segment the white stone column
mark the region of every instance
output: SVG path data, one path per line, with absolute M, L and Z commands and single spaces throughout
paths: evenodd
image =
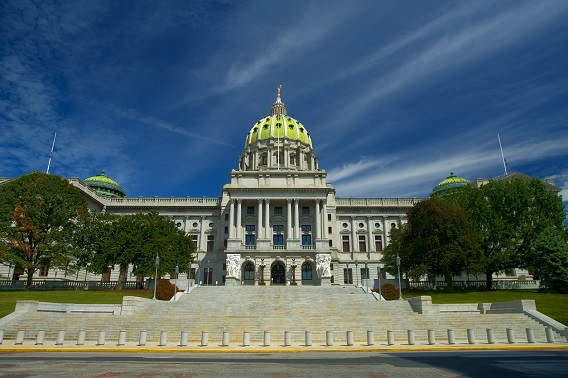
M 373 221 L 372 217 L 368 216 L 367 219 L 367 224 L 368 234 L 367 239 L 368 237 L 367 246 L 368 246 L 367 250 L 370 252 L 374 252 L 376 251 L 375 244 L 373 238 L 373 234 L 372 229 L 373 225 Z
M 242 199 L 237 199 L 237 208 L 236 231 L 236 235 L 237 239 L 242 239 Z
M 185 218 L 184 226 L 184 230 L 186 234 L 189 232 L 189 216 L 186 215 Z
M 388 220 L 387 218 L 383 216 L 382 218 L 383 220 L 383 250 L 389 243 L 388 235 L 388 231 L 387 227 L 389 227 L 388 224 Z
M 258 217 L 257 222 L 258 220 L 258 225 L 256 234 L 257 236 L 257 240 L 260 239 L 262 239 L 264 234 L 264 231 L 262 227 L 262 213 L 263 201 L 264 200 L 260 199 L 258 201 Z
M 287 239 L 291 239 L 293 238 L 292 227 L 292 209 L 291 204 L 292 200 L 291 199 L 287 199 L 287 214 L 286 212 L 287 220 L 287 226 L 286 237 Z
M 359 251 L 358 246 L 358 240 L 356 239 L 357 235 L 356 231 L 357 227 L 357 223 L 355 218 L 353 215 L 351 218 L 351 222 L 352 238 L 351 236 L 352 242 L 352 249 L 350 249 L 354 252 L 358 252 Z
M 230 200 L 229 201 L 230 204 L 229 209 L 229 239 L 233 239 L 235 234 L 235 228 L 234 230 L 235 225 L 234 218 L 234 200 L 232 199 Z
M 273 149 L 269 148 L 267 150 L 267 168 L 271 168 L 272 166 L 272 158 L 273 160 L 272 154 L 272 150 Z
M 206 216 L 201 216 L 200 238 L 199 243 L 199 250 L 201 251 L 205 251 L 206 248 L 205 231 Z
M 266 239 L 270 239 L 270 221 L 269 223 L 270 217 L 270 201 L 271 200 L 267 199 L 265 201 L 265 237 Z
M 299 221 L 299 201 L 298 199 L 294 199 L 294 215 L 295 219 L 294 226 L 294 239 L 298 240 L 300 239 L 300 235 L 299 228 L 300 230 Z
M 328 224 L 327 202 L 328 201 L 324 199 L 322 202 L 323 208 L 323 239 L 329 239 Z
M 315 239 L 320 241 L 321 237 L 321 219 L 320 204 L 320 200 L 316 198 L 315 203 Z
M 310 155 L 310 170 L 314 171 L 315 169 L 315 158 L 313 153 L 311 154 Z

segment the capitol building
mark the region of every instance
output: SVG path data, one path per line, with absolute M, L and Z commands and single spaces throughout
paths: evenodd
M 196 247 L 195 261 L 191 269 L 191 278 L 205 285 L 317 285 L 370 283 L 386 276 L 379 266 L 384 248 L 389 242 L 390 229 L 406 219 L 406 212 L 420 200 L 413 198 L 342 198 L 336 196 L 336 190 L 327 180 L 327 173 L 320 166 L 309 132 L 301 122 L 288 114 L 279 91 L 270 113 L 254 123 L 247 135 L 242 153 L 238 158 L 238 168 L 230 172 L 230 182 L 223 186 L 220 197 L 171 197 L 159 198 L 127 197 L 120 185 L 103 173 L 83 180 L 71 177 L 70 182 L 85 194 L 90 210 L 123 215 L 154 211 L 171 220 L 191 237 Z M 112 280 L 118 279 L 118 269 L 110 271 L 103 279 Z M 79 279 L 87 273 L 78 273 Z

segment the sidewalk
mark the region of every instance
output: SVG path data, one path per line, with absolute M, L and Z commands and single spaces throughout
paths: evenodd
M 287 347 L 282 343 L 274 343 L 268 346 L 251 342 L 251 346 L 244 346 L 239 342 L 231 343 L 227 346 L 222 346 L 220 342 L 210 342 L 208 346 L 200 346 L 198 341 L 190 341 L 187 346 L 180 346 L 173 342 L 161 346 L 152 341 L 141 347 L 134 342 L 128 342 L 120 346 L 114 341 L 107 342 L 103 345 L 96 345 L 96 341 L 86 341 L 84 345 L 77 345 L 72 341 L 66 342 L 62 345 L 55 345 L 55 340 L 48 341 L 41 345 L 35 345 L 34 340 L 25 340 L 22 345 L 15 345 L 13 340 L 5 340 L 0 346 L 0 353 L 47 352 L 79 352 L 154 353 L 296 353 L 327 352 L 376 352 L 383 353 L 390 352 L 435 351 L 520 350 L 568 350 L 568 342 L 542 343 L 530 343 L 526 342 L 489 344 L 485 342 L 470 344 L 465 341 L 458 341 L 453 345 L 443 342 L 430 345 L 426 342 L 418 342 L 413 345 L 402 343 L 396 343 L 392 345 L 380 342 L 370 345 L 363 342 L 354 342 L 351 347 L 342 342 L 338 342 L 328 347 L 323 343 L 314 343 L 310 347 L 303 344 L 293 344 Z

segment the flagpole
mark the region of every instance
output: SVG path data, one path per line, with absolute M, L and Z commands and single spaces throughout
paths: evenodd
M 49 174 L 50 164 L 51 164 L 52 156 L 54 150 L 54 146 L 56 138 L 57 133 L 55 132 L 49 157 L 48 162 L 47 168 L 46 170 L 46 174 Z
M 506 161 L 504 157 L 504 155 L 500 138 L 500 136 L 498 133 L 498 139 L 501 153 L 502 157 L 503 164 L 505 173 L 506 176 L 507 174 L 507 166 Z

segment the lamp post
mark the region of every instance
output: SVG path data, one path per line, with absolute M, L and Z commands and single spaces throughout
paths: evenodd
M 159 262 L 159 257 L 160 256 L 156 255 L 155 262 L 155 274 L 154 285 L 153 300 L 156 300 L 156 291 L 158 282 L 157 279 L 158 270 Z
M 297 264 L 295 262 L 295 258 L 293 258 L 292 261 L 291 267 L 293 272 L 292 283 L 292 285 L 296 285 L 295 274 L 295 270 L 297 266 Z
M 365 268 L 366 286 L 366 293 L 369 293 L 369 277 L 368 264 L 369 263 L 365 262 Z
M 358 265 L 358 260 L 355 261 L 356 271 L 356 287 L 359 287 L 359 282 Z
M 210 279 L 211 272 L 210 274 L 210 262 L 211 261 L 207 260 L 207 267 L 208 265 L 207 270 L 206 281 L 206 285 L 207 287 Z
M 174 301 L 178 300 L 177 299 L 176 297 L 177 293 L 177 280 L 179 272 L 179 267 L 180 266 L 176 265 L 175 270 L 175 276 L 174 293 Z
M 349 273 L 349 265 L 350 264 L 346 263 L 346 267 L 345 271 L 347 276 L 346 283 L 348 284 L 352 283 L 352 278 Z
M 264 262 L 264 258 L 261 258 L 261 262 L 259 266 L 261 270 L 260 279 L 260 285 L 264 285 L 264 270 L 265 266 L 266 266 Z
M 191 267 L 191 262 L 188 263 L 187 281 L 187 286 L 186 293 L 189 292 L 190 283 Z
M 396 260 L 396 261 L 398 269 L 398 273 L 399 289 L 399 300 L 402 300 L 401 283 L 401 279 L 400 266 L 401 260 L 398 254 L 397 253 Z
M 378 265 L 378 276 L 379 292 L 379 296 L 380 294 L 379 300 L 382 300 L 381 283 L 381 277 L 382 273 L 381 272 L 382 265 L 380 262 Z

